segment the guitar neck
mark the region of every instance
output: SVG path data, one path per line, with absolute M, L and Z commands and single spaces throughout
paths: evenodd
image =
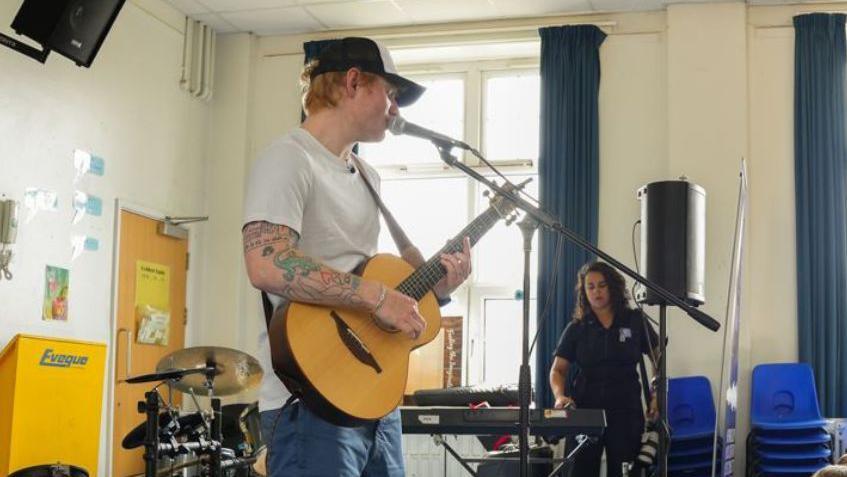
M 454 253 L 462 250 L 462 243 L 465 237 L 469 237 L 471 246 L 474 246 L 483 235 L 488 232 L 501 217 L 500 213 L 492 206 L 477 217 L 456 236 L 448 241 L 446 245 L 398 286 L 397 290 L 415 299 L 419 300 L 431 290 L 434 285 L 446 275 L 446 270 L 440 262 L 441 255 Z

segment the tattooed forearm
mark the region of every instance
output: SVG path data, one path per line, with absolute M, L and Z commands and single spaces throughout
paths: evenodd
M 362 294 L 360 277 L 335 270 L 303 254 L 296 248 L 299 238 L 298 234 L 285 226 L 280 226 L 264 222 L 251 222 L 244 227 L 243 234 L 245 256 L 251 281 L 256 287 L 295 301 L 363 309 L 368 308 L 368 302 Z
M 263 248 L 263 257 L 268 245 L 275 244 L 279 244 L 281 249 L 288 249 L 294 247 L 299 239 L 298 234 L 289 228 L 284 226 L 262 221 L 248 223 L 242 230 L 244 252 L 246 253 L 256 249 Z
M 291 300 L 313 303 L 336 304 L 344 307 L 360 309 L 367 306 L 367 302 L 359 291 L 360 278 L 353 275 L 350 286 L 328 285 L 321 280 L 316 280 L 311 276 L 305 276 L 294 282 L 286 284 L 281 291 L 284 296 Z
M 293 253 L 278 253 L 274 259 L 274 265 L 282 271 L 282 276 L 284 283 L 283 296 L 295 301 L 303 301 L 317 303 L 335 303 L 345 307 L 359 308 L 367 304 L 360 293 L 361 278 L 352 274 L 340 272 L 320 265 L 309 258 Z

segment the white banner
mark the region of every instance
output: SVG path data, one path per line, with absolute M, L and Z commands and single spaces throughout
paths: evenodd
M 731 477 L 734 473 L 733 468 L 735 457 L 735 447 L 738 437 L 736 431 L 736 422 L 738 403 L 737 383 L 738 379 L 738 339 L 741 314 L 741 304 L 743 273 L 743 248 L 747 211 L 748 186 L 746 162 L 743 158 L 741 165 L 738 204 L 727 307 L 727 331 L 725 336 L 721 385 L 719 391 L 724 400 L 724 406 L 720 409 L 723 419 L 718 420 L 719 431 L 715 434 L 723 438 L 722 456 L 714 461 L 720 463 L 720 467 L 712 472 L 713 476 Z M 719 450 L 716 444 L 715 453 Z

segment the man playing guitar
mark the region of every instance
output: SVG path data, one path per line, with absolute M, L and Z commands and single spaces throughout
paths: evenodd
M 248 182 L 242 231 L 245 261 L 251 285 L 267 294 L 275 308 L 290 302 L 310 303 L 370 313 L 381 327 L 398 330 L 414 341 L 427 327 L 416 300 L 375 280 L 365 279 L 350 273 L 376 251 L 379 228 L 379 211 L 360 174 L 364 174 L 378 191 L 378 172 L 362 161 L 355 162 L 351 148 L 358 142 L 377 142 L 384 139 L 389 120 L 422 95 L 423 87 L 398 75 L 386 48 L 367 38 L 345 38 L 326 47 L 317 60 L 307 65 L 301 77 L 304 85 L 303 103 L 307 118 L 302 125 L 272 143 L 257 159 Z M 270 476 L 404 476 L 399 411 L 395 411 L 378 420 L 356 427 L 337 426 L 319 417 L 297 401 L 284 405 L 291 394 L 272 372 L 268 335 L 263 325 L 259 340 L 259 360 L 265 371 L 259 400 L 264 436 L 269 448 L 267 468 Z M 432 288 L 441 303 L 467 278 L 471 270 L 470 241 L 465 239 L 461 251 L 440 256 L 446 275 Z M 415 249 L 401 251 L 404 258 L 421 257 Z

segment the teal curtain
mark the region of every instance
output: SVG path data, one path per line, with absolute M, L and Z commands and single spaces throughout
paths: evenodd
M 599 149 L 598 98 L 600 79 L 599 49 L 606 36 L 600 29 L 592 25 L 540 28 L 541 44 L 541 112 L 539 166 L 539 194 L 542 207 L 553 214 L 566 226 L 592 243 L 597 244 L 599 179 Z M 559 336 L 570 319 L 574 305 L 575 277 L 579 267 L 594 256 L 571 243 L 565 243 L 560 261 L 555 263 L 558 235 L 542 229 L 540 233 L 537 297 L 538 316 L 540 321 L 554 276 L 558 275 L 545 323 L 539 329 L 535 375 L 535 397 L 539 407 L 550 408 L 553 403 L 548 377 Z
M 829 417 L 847 417 L 847 295 L 847 201 L 845 195 L 845 84 L 845 14 L 809 14 L 795 17 L 795 170 L 798 328 L 800 361 L 809 363 L 814 371 L 822 412 Z

